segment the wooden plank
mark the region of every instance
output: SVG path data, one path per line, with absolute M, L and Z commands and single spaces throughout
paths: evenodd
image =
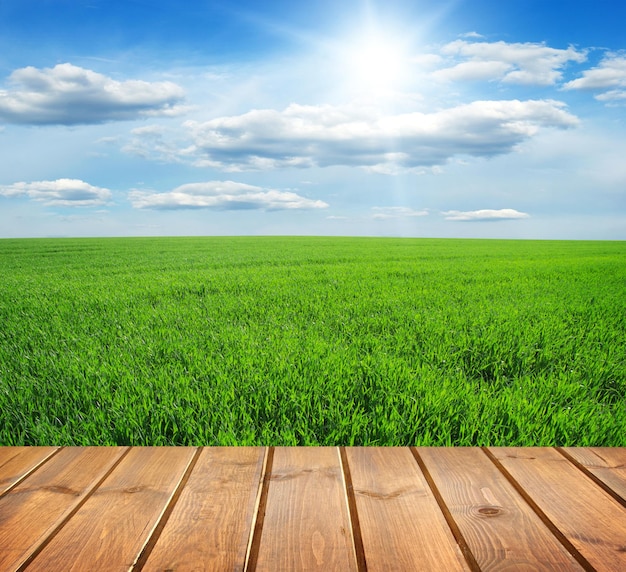
M 579 570 L 583 569 L 556 538 L 480 448 L 418 448 L 419 454 L 459 530 L 481 569 Z
M 98 483 L 124 452 L 125 448 L 97 448 L 93 447 L 81 448 L 64 448 L 42 467 L 19 484 L 0 499 L 0 570 L 14 570 L 28 559 L 84 500 L 86 496 Z
M 489 448 L 490 453 L 521 487 L 529 502 L 535 505 L 563 534 L 598 571 L 626 571 L 626 509 L 593 482 L 569 461 L 552 448 Z
M 248 570 L 334 569 L 338 570 L 461 569 L 569 569 L 626 570 L 626 508 L 623 504 L 626 448 L 552 448 L 428 449 L 390 448 L 278 448 L 267 452 L 262 448 L 207 448 L 200 450 L 177 448 L 0 448 L 0 570 L 97 570 L 138 568 L 143 570 L 244 569 L 249 545 L 254 547 Z M 468 556 L 459 555 L 457 541 Z M 271 470 L 264 476 L 265 461 Z
M 356 558 L 347 503 L 345 487 L 338 449 L 325 447 L 315 448 L 289 448 L 279 447 L 274 450 L 273 464 L 256 566 L 256 571 L 299 570 L 332 570 L 345 571 L 356 570 Z
M 259 447 L 253 447 L 204 448 L 156 544 L 142 570 L 149 571 L 175 570 L 179 572 L 195 570 L 243 570 L 255 514 L 257 494 L 261 483 L 265 450 Z
M 34 470 L 57 450 L 57 447 L 0 447 L 0 496 Z
M 346 453 L 354 492 L 365 556 L 368 571 L 437 570 L 470 570 L 411 451 L 407 448 L 377 448 L 347 448 Z
M 72 518 L 37 556 L 29 567 L 29 571 L 41 571 L 62 570 L 66 572 L 75 571 L 115 570 L 130 569 L 133 565 L 158 522 L 193 457 L 195 449 L 186 447 L 143 447 L 131 449 L 121 462 Z
M 585 448 L 567 447 L 562 449 L 590 473 L 610 489 L 624 502 L 626 502 L 626 448 L 594 447 Z

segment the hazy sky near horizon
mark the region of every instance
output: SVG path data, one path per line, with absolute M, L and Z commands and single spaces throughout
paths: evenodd
M 622 0 L 385 0 L 235 1 L 191 0 L 0 0 L 0 237 L 270 234 L 595 239 L 626 239 L 626 6 Z

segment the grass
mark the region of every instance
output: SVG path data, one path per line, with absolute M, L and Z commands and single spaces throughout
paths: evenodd
M 626 242 L 591 242 L 332 238 L 214 238 L 55 239 L 0 240 L 0 444 L 153 445 L 517 445 L 626 446 Z

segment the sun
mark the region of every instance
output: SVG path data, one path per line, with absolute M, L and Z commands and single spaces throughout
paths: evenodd
M 349 82 L 355 90 L 366 90 L 370 94 L 379 95 L 398 91 L 410 76 L 410 59 L 405 42 L 391 33 L 376 29 L 369 29 L 346 42 L 340 53 L 341 66 L 345 73 L 345 81 Z

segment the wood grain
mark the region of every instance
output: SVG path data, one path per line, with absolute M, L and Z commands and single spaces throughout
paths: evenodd
M 581 566 L 557 540 L 540 519 L 483 452 L 477 448 L 418 448 L 418 452 L 481 570 L 582 570 Z
M 589 448 L 580 448 L 566 447 L 563 450 L 580 464 L 600 481 L 601 481 L 617 495 L 624 502 L 626 502 L 626 448 L 593 447 Z
M 264 448 L 204 448 L 180 497 L 143 569 L 149 571 L 175 570 L 179 572 L 195 570 L 243 570 L 256 506 L 257 493 L 261 483 L 264 455 Z
M 0 447 L 0 496 L 34 470 L 57 450 L 57 447 Z
M 550 448 L 489 448 L 490 452 L 546 516 L 598 571 L 626 571 L 626 509 L 592 481 L 570 462 L 555 450 Z
M 256 571 L 329 570 L 345 571 L 356 570 L 356 559 L 339 452 L 338 448 L 289 448 L 279 447 L 274 450 L 273 466 L 268 493 L 266 509 L 260 541 Z
M 458 570 L 470 570 L 409 448 L 378 448 L 350 448 L 346 450 L 355 497 L 368 571 L 390 571 L 429 570 L 438 569 L 451 571 Z
M 120 463 L 73 517 L 41 552 L 29 567 L 29 571 L 74 571 L 119 570 L 131 568 L 159 520 L 193 456 L 194 448 L 155 448 L 132 448 Z
M 63 449 L 38 470 L 32 474 L 0 499 L 0 570 L 15 570 L 39 549 L 48 538 L 64 521 L 106 474 L 124 452 L 124 448 L 67 448 Z
M 152 571 L 219 570 L 431 570 L 435 571 L 464 570 L 626 570 L 626 509 L 623 498 L 625 449 L 589 448 L 309 448 L 38 448 L 0 447 L 0 571 L 148 570 Z

